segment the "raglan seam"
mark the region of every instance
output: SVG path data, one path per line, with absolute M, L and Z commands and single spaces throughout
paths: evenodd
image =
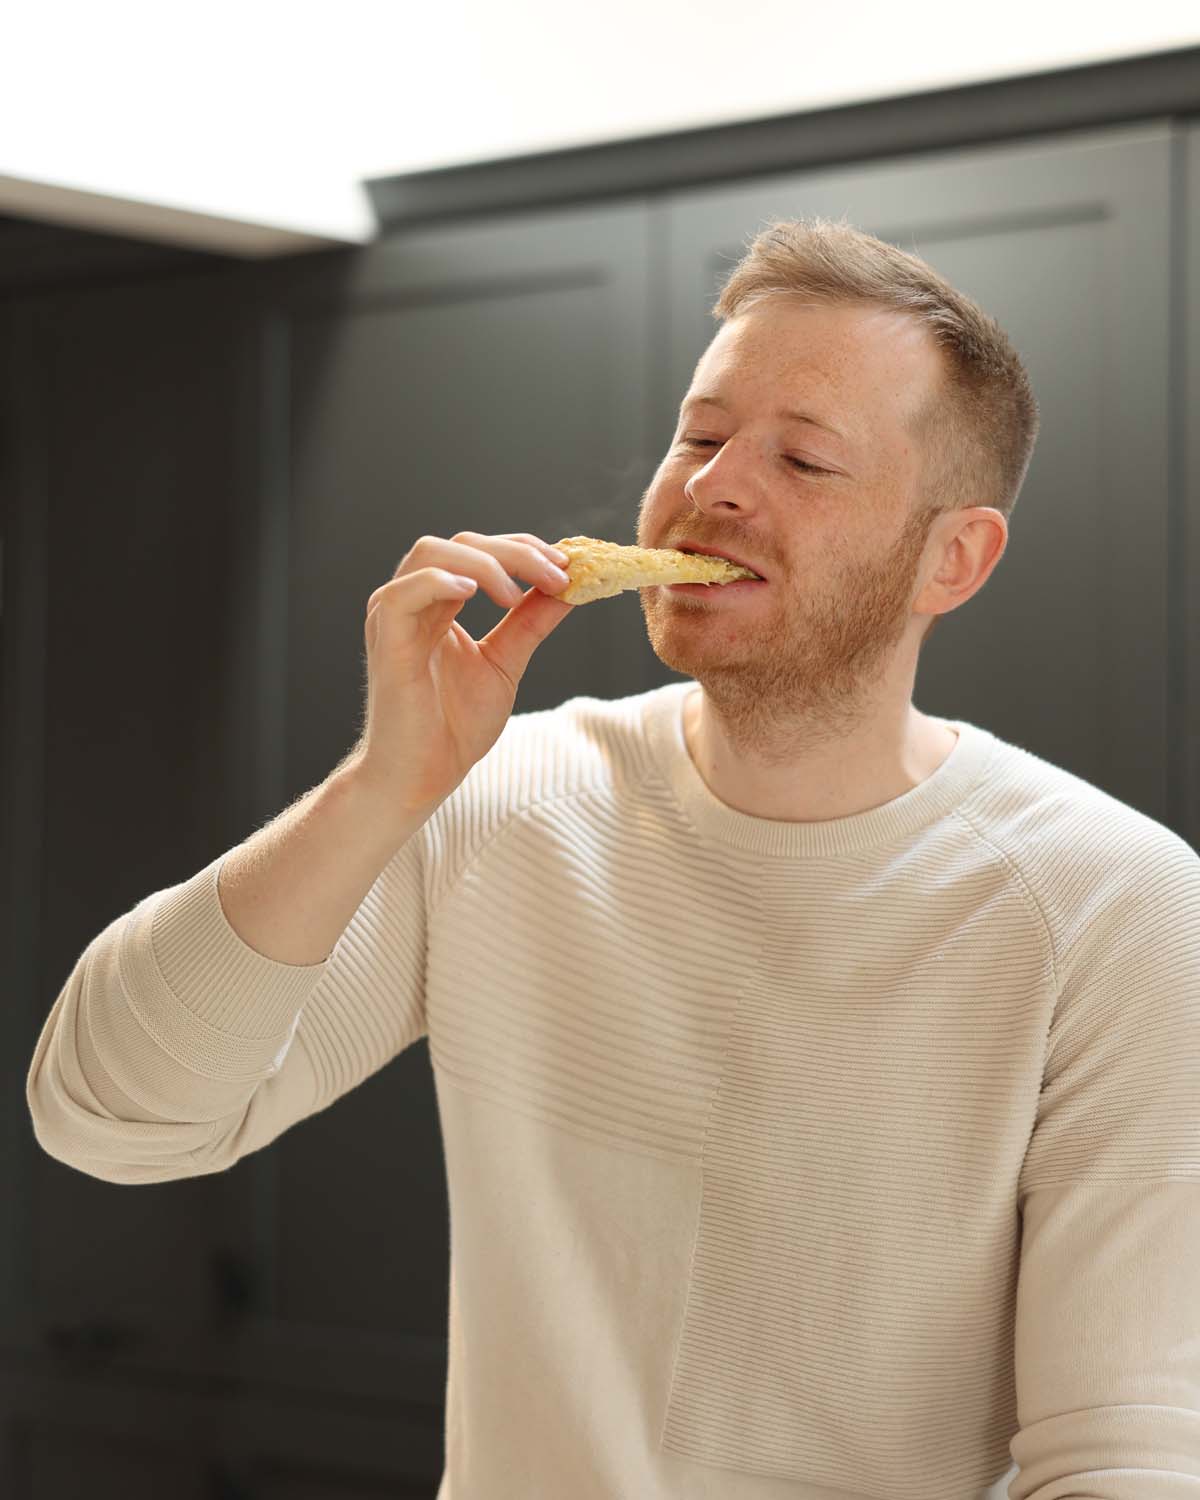
M 532 814 L 554 804 L 589 796 L 599 791 L 611 790 L 612 782 L 610 778 L 600 778 L 586 785 L 524 801 L 510 810 L 503 820 L 464 861 L 460 869 L 451 877 L 447 878 L 441 894 L 435 902 L 426 890 L 427 920 L 431 922 L 435 920 L 440 909 L 485 854 L 513 829 L 528 822 Z M 433 869 L 432 861 L 425 861 L 428 868 Z
M 1053 930 L 1029 879 L 1024 873 L 1012 854 L 994 841 L 972 818 L 961 806 L 952 810 L 953 814 L 965 824 L 976 837 L 999 857 L 1015 878 L 1020 893 L 1026 904 L 1036 916 L 1046 938 L 1053 975 L 1056 1007 L 1061 993 L 1061 980 Z

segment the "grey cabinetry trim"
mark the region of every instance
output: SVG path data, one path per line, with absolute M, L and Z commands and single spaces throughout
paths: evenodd
M 913 156 L 919 152 L 1041 138 L 1165 115 L 1194 115 L 1200 102 L 1200 47 L 1193 46 L 845 103 L 787 113 L 389 176 L 367 181 L 366 187 L 385 233 L 422 221 L 600 199 L 740 183 L 765 175 Z
M 1196 848 L 1200 849 L 1200 123 L 1192 122 L 1178 127 L 1173 158 L 1172 355 L 1171 396 L 1172 446 L 1172 489 L 1176 497 L 1170 554 L 1169 596 L 1172 604 L 1173 700 L 1178 703 L 1178 715 L 1172 721 L 1170 765 L 1179 794 L 1177 829 Z

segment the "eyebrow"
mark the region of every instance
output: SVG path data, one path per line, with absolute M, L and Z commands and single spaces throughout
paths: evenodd
M 778 409 L 774 415 L 779 418 L 793 420 L 817 427 L 828 432 L 843 442 L 849 441 L 844 434 L 809 411 L 790 409 Z M 681 415 L 691 406 L 702 404 L 712 405 L 726 411 L 730 410 L 728 404 L 717 395 L 696 395 L 684 401 L 679 409 Z

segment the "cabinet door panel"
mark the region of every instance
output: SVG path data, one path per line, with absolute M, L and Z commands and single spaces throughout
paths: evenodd
M 10 599 L 22 666 L 13 676 L 21 732 L 9 742 L 17 796 L 42 811 L 12 826 L 11 889 L 21 889 L 10 974 L 14 1121 L 21 1117 L 20 1160 L 7 1183 L 23 1241 L 5 1284 L 4 1338 L 67 1356 L 92 1347 L 119 1354 L 162 1340 L 176 1345 L 222 1310 L 222 1295 L 212 1266 L 227 1247 L 248 1255 L 239 1183 L 228 1174 L 152 1185 L 128 1193 L 67 1167 L 35 1147 L 25 1106 L 24 1086 L 33 1046 L 55 997 L 89 940 L 148 893 L 184 879 L 244 834 L 231 814 L 225 754 L 227 623 L 235 613 L 227 559 L 236 546 L 233 440 L 239 337 L 237 317 L 221 278 L 199 277 L 187 281 L 95 287 L 27 302 L 18 316 L 6 391 L 19 397 L 6 436 L 19 584 Z
M 965 149 L 748 182 L 733 188 L 674 195 L 666 207 L 672 389 L 654 419 L 664 445 L 697 359 L 718 326 L 708 311 L 751 235 L 772 216 L 840 218 L 919 256 L 999 320 L 1027 366 L 1041 410 L 1040 439 L 1011 521 L 1008 550 L 982 591 L 940 623 L 922 654 L 914 699 L 925 712 L 974 721 L 1072 771 L 1163 822 L 1172 820 L 1168 794 L 1168 516 L 1171 125 L 1165 122 L 993 147 Z
M 275 580 L 287 631 L 269 665 L 283 670 L 287 705 L 281 709 L 289 788 L 300 789 L 323 777 L 358 732 L 364 680 L 363 628 L 366 602 L 421 534 L 532 532 L 548 540 L 579 532 L 633 542 L 638 501 L 658 460 L 648 440 L 648 369 L 650 358 L 648 210 L 638 204 L 575 209 L 405 234 L 330 268 L 297 269 L 267 320 L 269 409 L 278 415 L 263 452 L 276 548 L 262 563 L 281 570 Z M 652 663 L 636 594 L 570 615 L 536 652 L 519 690 L 517 711 L 549 706 L 581 692 L 613 697 L 641 686 Z M 501 620 L 501 608 L 481 593 L 466 603 L 458 619 L 476 639 Z
M 576 532 L 634 541 L 637 502 L 653 468 L 646 435 L 649 350 L 647 209 L 637 204 L 563 211 L 406 234 L 355 255 L 269 279 L 262 316 L 262 459 L 265 544 L 257 564 L 259 654 L 246 652 L 244 694 L 261 705 L 261 801 L 275 808 L 324 778 L 359 733 L 365 678 L 365 602 L 422 534 L 531 532 L 548 540 Z M 280 1140 L 255 1170 L 263 1199 L 273 1213 L 273 1307 L 279 1318 L 315 1327 L 445 1338 L 448 1316 L 448 1207 L 432 1077 L 423 1042 Z M 650 654 L 636 593 L 572 612 L 536 653 L 518 692 L 517 711 L 537 709 L 583 693 L 612 698 L 648 685 Z M 459 622 L 477 639 L 499 622 L 503 610 L 481 592 L 462 609 Z
M 205 1472 L 205 1465 L 196 1455 L 171 1442 L 156 1441 L 150 1433 L 140 1438 L 72 1430 L 40 1423 L 30 1432 L 28 1446 L 29 1500 L 58 1500 L 86 1496 L 91 1500 L 199 1500 L 214 1500 L 223 1493 Z M 234 1500 L 236 1491 L 230 1491 L 228 1500 Z

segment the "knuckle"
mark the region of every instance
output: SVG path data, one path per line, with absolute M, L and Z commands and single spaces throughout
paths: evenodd
M 440 539 L 427 534 L 423 534 L 415 540 L 413 544 L 400 560 L 393 572 L 392 577 L 393 581 L 406 569 L 411 570 L 412 564 L 427 553 Z

